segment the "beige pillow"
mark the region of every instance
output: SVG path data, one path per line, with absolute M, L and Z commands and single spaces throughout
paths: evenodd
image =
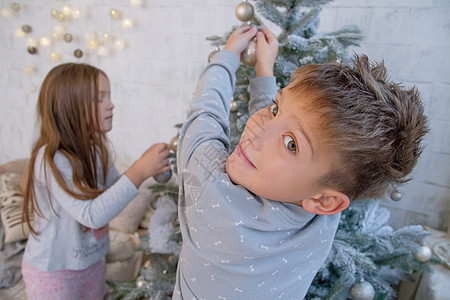
M 2 165 L 0 165 L 0 174 L 12 173 L 21 174 L 24 170 L 28 162 L 28 159 L 24 159 L 18 159 L 7 163 Z
M 14 173 L 0 174 L 0 213 L 2 225 L 4 227 L 5 235 L 4 242 L 8 243 L 27 239 L 29 232 L 29 228 L 26 224 L 23 233 L 22 228 L 22 222 L 21 222 L 24 199 L 19 186 L 20 178 L 20 174 Z
M 127 205 L 123 211 L 112 220 L 109 225 L 112 230 L 128 233 L 133 233 L 137 231 L 140 224 L 149 208 L 151 195 L 151 191 L 145 188 L 139 190 L 139 194 Z

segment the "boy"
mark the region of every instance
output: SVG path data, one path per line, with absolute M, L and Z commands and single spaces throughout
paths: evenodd
M 340 212 L 346 208 L 351 200 L 379 196 L 390 184 L 401 182 L 414 166 L 421 151 L 420 142 L 427 129 L 422 105 L 415 91 L 403 91 L 396 85 L 385 83 L 385 69 L 380 66 L 371 71 L 367 58 L 357 59 L 355 70 L 339 64 L 312 65 L 299 68 L 293 75 L 288 86 L 277 93 L 273 69 L 278 50 L 278 43 L 274 35 L 264 27 L 260 33 L 254 28 L 244 27 L 236 30 L 229 38 L 223 51 L 217 54 L 202 74 L 180 136 L 177 158 L 180 182 L 179 217 L 183 240 L 179 261 L 173 299 L 303 299 L 316 273 L 327 257 L 339 222 Z M 257 39 L 256 48 L 256 78 L 251 81 L 250 117 L 237 147 L 229 156 L 229 106 L 241 53 L 255 35 Z

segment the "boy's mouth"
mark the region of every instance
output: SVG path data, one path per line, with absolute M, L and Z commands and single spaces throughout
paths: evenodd
M 256 167 L 248 158 L 242 146 L 242 143 L 240 143 L 236 148 L 237 155 L 246 163 L 250 165 L 251 166 L 256 169 Z

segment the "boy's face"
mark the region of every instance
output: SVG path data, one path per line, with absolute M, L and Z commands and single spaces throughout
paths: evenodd
M 320 148 L 318 133 L 319 117 L 306 109 L 310 100 L 307 95 L 303 97 L 294 94 L 285 88 L 278 93 L 274 104 L 262 109 L 251 116 L 245 128 L 238 145 L 226 162 L 226 170 L 232 181 L 236 184 L 242 185 L 255 194 L 273 200 L 292 203 L 300 205 L 302 200 L 316 195 L 322 191 L 318 183 L 319 178 L 327 173 L 331 168 L 333 154 Z

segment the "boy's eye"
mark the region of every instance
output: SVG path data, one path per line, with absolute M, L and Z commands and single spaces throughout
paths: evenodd
M 271 105 L 270 108 L 269 108 L 273 115 L 274 116 L 276 116 L 278 113 L 278 108 L 277 103 L 276 105 L 275 103 Z
M 296 144 L 293 138 L 289 136 L 285 136 L 287 137 L 284 137 L 284 142 L 286 147 L 289 151 L 294 152 L 296 151 Z

